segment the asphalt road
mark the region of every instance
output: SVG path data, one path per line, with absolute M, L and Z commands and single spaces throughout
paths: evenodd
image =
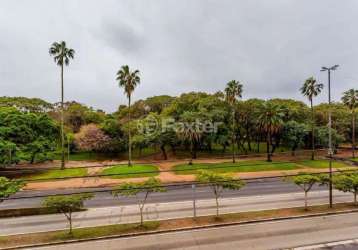
M 20 192 L 12 197 L 23 197 L 20 199 L 7 200 L 0 204 L 0 209 L 20 208 L 29 207 L 36 207 L 41 206 L 41 202 L 44 198 L 30 198 L 33 196 L 38 196 L 79 192 L 85 191 L 86 192 L 94 192 L 99 191 L 92 200 L 86 202 L 86 207 L 89 208 L 113 206 L 118 205 L 118 200 L 112 196 L 108 188 L 84 188 L 80 189 L 69 189 L 40 191 L 28 191 Z M 226 198 L 232 197 L 253 196 L 271 194 L 290 193 L 299 192 L 302 190 L 293 184 L 285 182 L 280 179 L 264 179 L 262 180 L 258 180 L 247 182 L 247 185 L 242 189 L 238 191 L 225 191 L 223 197 Z M 168 188 L 167 192 L 151 194 L 148 200 L 149 203 L 159 203 L 192 200 L 194 195 L 191 186 L 185 185 L 187 186 L 175 186 Z M 196 199 L 209 199 L 214 197 L 211 191 L 208 187 L 197 187 L 195 193 Z M 136 200 L 133 198 L 120 197 L 120 201 L 122 205 L 136 204 Z M 316 186 L 312 190 L 325 190 L 328 188 Z
M 144 250 L 151 249 L 175 249 L 196 250 L 201 249 L 212 250 L 223 249 L 227 250 L 246 249 L 253 249 L 257 250 L 266 249 L 293 249 L 300 246 L 328 242 L 352 239 L 358 238 L 358 213 L 352 213 L 350 214 L 325 216 L 311 218 L 284 220 L 280 221 L 231 226 L 221 227 L 211 229 L 189 230 L 180 232 L 159 234 L 126 238 L 121 238 L 60 245 L 47 247 L 33 248 L 31 249 L 46 250 L 57 250 L 74 249 L 78 250 L 97 249 L 104 249 L 108 250 L 121 249 L 129 250 L 140 249 Z

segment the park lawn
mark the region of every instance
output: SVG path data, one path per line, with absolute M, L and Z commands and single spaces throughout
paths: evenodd
M 58 169 L 54 170 L 49 170 L 36 174 L 32 174 L 28 176 L 27 175 L 26 178 L 23 179 L 34 180 L 52 179 L 59 178 L 79 177 L 82 177 L 87 176 L 87 169 L 85 168 L 67 168 L 63 170 Z
M 299 169 L 302 167 L 297 164 L 293 162 L 278 162 L 272 161 L 274 162 L 260 161 L 243 161 L 241 162 L 233 163 L 229 162 L 223 163 L 200 163 L 191 165 L 185 164 L 178 165 L 173 168 L 176 174 L 195 174 L 199 170 L 208 170 L 213 171 L 219 173 L 244 172 L 251 172 L 268 171 L 291 170 Z
M 355 158 L 350 159 L 355 162 L 358 162 L 358 158 L 357 157 Z
M 136 164 L 129 167 L 128 165 L 119 165 L 107 168 L 104 169 L 101 173 L 101 175 L 110 175 L 107 177 L 116 179 L 125 178 L 130 178 L 147 177 L 151 177 L 156 176 L 160 173 L 157 166 L 147 164 L 139 165 Z
M 299 164 L 309 168 L 326 169 L 324 168 L 328 169 L 329 165 L 329 160 L 306 160 L 304 161 L 300 161 Z M 350 167 L 350 166 L 342 162 L 333 161 L 332 163 L 332 167 L 335 168 L 345 168 Z

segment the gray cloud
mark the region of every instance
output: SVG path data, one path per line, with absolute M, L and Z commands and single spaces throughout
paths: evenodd
M 76 51 L 76 58 L 65 71 L 66 99 L 75 99 L 95 107 L 113 111 L 121 103 L 125 103 L 125 97 L 114 80 L 116 72 L 123 63 L 141 70 L 142 82 L 135 94 L 136 99 L 158 94 L 169 94 L 176 95 L 184 91 L 216 91 L 224 88 L 226 82 L 232 79 L 241 80 L 244 84 L 244 98 L 256 97 L 265 98 L 278 97 L 303 99 L 297 91 L 306 77 L 315 76 L 322 82 L 326 83 L 326 75 L 318 71 L 322 65 L 340 64 L 341 68 L 333 75 L 334 100 L 338 100 L 345 89 L 358 86 L 358 49 L 356 45 L 358 39 L 357 20 L 358 2 L 354 0 L 339 1 L 329 0 L 273 0 L 219 0 L 106 0 L 102 1 L 76 0 L 48 1 L 44 0 L 20 1 L 1 0 L 0 16 L 0 95 L 37 96 L 54 102 L 59 99 L 59 71 L 48 54 L 48 48 L 53 41 L 66 40 Z M 324 101 L 327 97 L 325 91 L 317 101 Z

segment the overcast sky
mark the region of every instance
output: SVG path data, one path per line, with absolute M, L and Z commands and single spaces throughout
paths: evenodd
M 339 100 L 341 93 L 348 88 L 358 88 L 358 0 L 352 0 L 164 0 L 76 0 L 56 1 L 42 0 L 0 0 L 0 95 L 38 97 L 53 102 L 58 101 L 60 92 L 60 70 L 48 54 L 48 49 L 52 42 L 64 40 L 76 51 L 75 59 L 65 70 L 65 99 L 78 101 L 97 108 L 113 111 L 121 104 L 126 103 L 125 97 L 115 81 L 115 72 L 124 64 L 140 70 L 142 80 L 135 92 L 134 100 L 160 94 L 178 95 L 183 92 L 194 91 L 216 92 L 223 89 L 228 81 L 234 79 L 242 81 L 244 85 L 244 99 L 253 97 L 266 98 L 276 97 L 305 99 L 301 97 L 298 90 L 304 80 L 312 75 L 326 85 L 328 75 L 319 71 L 321 66 L 341 65 L 332 77 L 333 100 Z M 317 102 L 324 101 L 327 97 L 326 88 Z

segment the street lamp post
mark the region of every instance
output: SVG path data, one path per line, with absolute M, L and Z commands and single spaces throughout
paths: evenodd
M 332 143 L 332 133 L 331 129 L 332 125 L 331 104 L 331 81 L 330 83 L 331 72 L 337 69 L 339 65 L 335 65 L 331 67 L 322 67 L 321 69 L 322 73 L 323 71 L 327 71 L 328 73 L 328 90 L 329 114 L 328 128 L 329 130 L 329 143 L 328 147 L 329 147 L 328 151 L 329 159 L 329 205 L 331 209 L 333 206 L 333 196 L 332 177 L 332 158 L 333 154 Z

